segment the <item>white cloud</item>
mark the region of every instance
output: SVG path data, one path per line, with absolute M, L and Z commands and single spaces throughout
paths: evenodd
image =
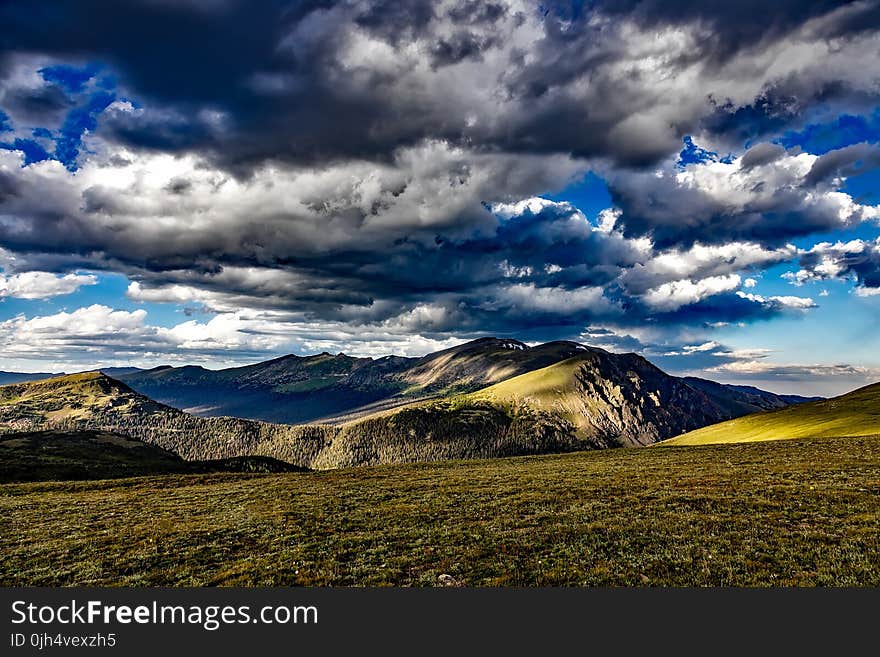
M 782 364 L 764 360 L 743 360 L 723 364 L 708 369 L 707 371 L 713 373 L 759 376 L 766 378 L 779 378 L 797 380 L 813 377 L 818 378 L 842 376 L 843 377 L 858 377 L 867 381 L 873 381 L 880 377 L 880 369 L 842 364 Z
M 716 349 L 721 345 L 717 342 L 713 341 L 709 341 L 696 345 L 686 345 L 682 347 L 683 351 L 688 353 L 703 352 L 711 351 Z
M 150 325 L 146 310 L 123 311 L 96 304 L 74 310 L 29 318 L 19 316 L 0 322 L 0 368 L 19 370 L 46 368 L 56 371 L 75 371 L 99 366 L 124 365 L 153 366 L 164 363 L 181 364 L 197 363 L 214 367 L 244 364 L 286 353 L 346 352 L 355 356 L 418 355 L 452 346 L 467 339 L 453 336 L 438 339 L 421 335 L 411 329 L 424 324 L 424 316 L 417 321 L 407 316 L 377 325 L 361 325 L 342 322 L 307 322 L 298 316 L 285 313 L 242 311 L 219 314 L 205 321 L 189 320 L 167 327 Z M 431 315 L 435 310 L 425 308 L 413 310 L 411 314 Z
M 741 276 L 734 274 L 722 276 L 717 276 L 695 281 L 684 279 L 666 283 L 656 288 L 648 290 L 642 297 L 646 304 L 657 311 L 672 312 L 684 306 L 697 303 L 710 296 L 733 291 L 741 285 Z
M 674 282 L 686 279 L 697 279 L 726 276 L 756 269 L 762 269 L 795 258 L 798 250 L 792 245 L 775 248 L 768 248 L 756 243 L 740 242 L 732 242 L 728 244 L 715 245 L 695 244 L 688 249 L 673 248 L 649 255 L 644 261 L 633 266 L 621 275 L 621 280 L 628 291 L 637 294 L 648 288 L 657 287 L 658 283 Z M 753 287 L 756 282 L 753 278 L 747 278 L 743 283 L 745 287 Z
M 825 168 L 826 158 L 847 159 L 848 155 L 833 151 L 821 157 L 807 152 L 781 151 L 770 156 L 750 157 L 762 144 L 729 161 L 712 159 L 689 164 L 683 168 L 670 161 L 652 172 L 608 171 L 607 176 L 623 211 L 616 222 L 629 234 L 651 233 L 659 246 L 674 246 L 681 243 L 728 244 L 732 242 L 771 243 L 811 233 L 852 228 L 863 222 L 880 220 L 880 207 L 858 203 L 848 194 L 838 190 L 844 181 L 843 177 L 816 177 L 815 168 Z
M 114 310 L 106 306 L 96 304 L 69 312 L 64 311 L 53 314 L 26 318 L 20 315 L 0 322 L 0 351 L 5 359 L 23 359 L 60 362 L 79 357 L 88 359 L 107 354 L 149 352 L 156 346 L 155 331 L 143 325 L 147 314 L 144 310 L 128 311 Z
M 573 290 L 551 287 L 539 287 L 532 284 L 516 284 L 499 289 L 496 296 L 497 300 L 490 303 L 491 306 L 512 307 L 526 311 L 558 314 L 591 311 L 598 315 L 606 315 L 618 312 L 612 302 L 605 297 L 603 289 L 598 287 L 585 287 Z
M 97 283 L 97 277 L 93 275 L 75 274 L 57 275 L 49 272 L 31 271 L 7 276 L 0 274 L 0 297 L 11 297 L 25 299 L 45 299 L 51 297 L 71 294 L 83 286 L 93 285 Z
M 739 291 L 737 295 L 744 299 L 762 304 L 774 305 L 783 308 L 798 310 L 804 310 L 816 307 L 815 301 L 809 298 L 793 296 L 775 296 L 765 297 L 761 295 Z

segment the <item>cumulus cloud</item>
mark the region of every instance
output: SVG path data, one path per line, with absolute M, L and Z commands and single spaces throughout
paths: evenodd
M 70 294 L 76 291 L 82 286 L 93 285 L 97 283 L 97 277 L 93 275 L 79 274 L 68 274 L 60 276 L 49 272 L 31 271 L 10 276 L 0 275 L 0 297 L 10 297 L 26 299 L 45 299 L 51 297 Z
M 815 301 L 809 298 L 785 295 L 765 297 L 757 294 L 740 291 L 736 295 L 747 300 L 776 307 L 797 310 L 804 310 L 816 307 Z
M 420 307 L 442 307 L 444 320 L 426 319 L 425 330 L 518 331 L 545 324 L 581 330 L 583 324 L 621 314 L 625 305 L 632 322 L 650 313 L 678 310 L 739 286 L 739 272 L 791 258 L 791 247 L 766 248 L 748 242 L 719 246 L 694 245 L 689 251 L 656 251 L 648 239 L 625 237 L 620 231 L 595 224 L 574 206 L 529 195 L 537 189 L 562 185 L 582 168 L 569 158 L 556 156 L 515 157 L 502 154 L 476 154 L 435 141 L 398 152 L 390 163 L 346 162 L 322 168 L 269 167 L 255 171 L 249 180 L 240 180 L 191 157 L 108 150 L 104 141 L 91 140 L 92 154 L 74 174 L 53 160 L 23 166 L 15 152 L 0 152 L 0 169 L 16 191 L 0 202 L 0 238 L 20 255 L 11 266 L 23 269 L 56 261 L 56 267 L 83 266 L 121 271 L 133 279 L 127 295 L 137 302 L 197 303 L 214 312 L 233 312 L 242 308 L 295 311 L 308 320 L 382 322 Z M 739 306 L 739 314 L 761 314 L 770 307 L 760 303 Z
M 9 359 L 21 359 L 66 361 L 77 354 L 81 356 L 133 354 L 139 351 L 148 353 L 157 342 L 155 333 L 144 328 L 145 310 L 137 310 L 133 312 L 117 311 L 103 305 L 93 305 L 70 312 L 63 311 L 52 315 L 37 316 L 30 318 L 19 316 L 0 322 L 0 344 L 5 357 Z
M 805 112 L 811 105 L 877 93 L 877 3 L 786 2 L 760 6 L 762 22 L 743 21 L 752 11 L 688 2 L 661 9 L 661 3 L 595 2 L 588 11 L 573 12 L 568 4 L 551 2 L 541 7 L 525 0 L 500 0 L 482 7 L 471 1 L 303 3 L 284 10 L 272 3 L 258 7 L 246 2 L 188 3 L 102 2 L 87 0 L 74 7 L 60 2 L 43 3 L 40 11 L 1 10 L 10 50 L 111 62 L 125 90 L 153 101 L 143 113 L 118 114 L 104 125 L 109 136 L 131 146 L 200 152 L 237 170 L 265 160 L 310 161 L 383 156 L 430 138 L 519 152 L 556 152 L 613 159 L 616 163 L 646 163 L 670 154 L 684 135 L 711 128 L 718 132 L 761 131 L 758 125 Z M 163 57 L 146 57 L 157 30 L 163 33 Z M 208 116 L 225 117 L 226 130 L 212 130 Z
M 768 359 L 751 360 L 743 359 L 725 363 L 705 369 L 706 374 L 720 381 L 761 386 L 776 391 L 786 392 L 796 385 L 802 394 L 814 394 L 828 396 L 843 394 L 856 388 L 876 382 L 880 377 L 880 368 L 841 363 L 834 364 L 812 363 L 803 364 L 774 362 Z
M 652 257 L 636 264 L 622 275 L 621 280 L 628 292 L 635 294 L 642 293 L 659 283 L 672 283 L 688 279 L 704 279 L 714 277 L 725 277 L 732 282 L 730 275 L 736 272 L 760 270 L 778 263 L 794 259 L 798 251 L 792 244 L 776 248 L 767 248 L 755 243 L 732 242 L 728 244 L 714 245 L 695 244 L 688 249 L 674 248 L 658 252 L 652 252 Z M 754 279 L 747 279 L 744 283 L 746 287 L 753 287 L 748 281 Z
M 0 237 L 9 249 L 89 253 L 104 252 L 123 263 L 167 270 L 207 259 L 278 264 L 289 258 L 318 258 L 334 253 L 364 253 L 404 242 L 412 249 L 440 247 L 436 238 L 461 241 L 492 234 L 498 223 L 483 201 L 527 197 L 542 189 L 562 186 L 580 167 L 565 157 L 524 158 L 501 155 L 474 155 L 436 141 L 399 152 L 394 161 L 385 165 L 355 161 L 318 169 L 263 168 L 246 181 L 238 180 L 189 157 L 119 153 L 95 155 L 74 176 L 56 161 L 45 161 L 22 167 L 21 153 L 0 150 L 0 172 L 11 190 L 0 202 Z M 112 164 L 122 156 L 124 164 Z
M 663 311 L 674 311 L 686 305 L 693 305 L 706 298 L 720 293 L 732 291 L 740 287 L 741 279 L 739 275 L 732 274 L 730 275 L 709 277 L 705 279 L 694 281 L 683 279 L 663 284 L 659 287 L 648 290 L 642 297 L 650 307 Z
M 92 368 L 97 364 L 133 364 L 149 366 L 165 362 L 179 364 L 197 361 L 208 365 L 221 366 L 265 358 L 267 353 L 343 351 L 362 356 L 383 356 L 388 354 L 415 355 L 448 347 L 461 342 L 461 338 L 451 337 L 437 339 L 416 334 L 391 334 L 381 326 L 362 326 L 345 323 L 308 323 L 295 316 L 278 313 L 259 313 L 243 311 L 219 314 L 206 321 L 189 320 L 167 327 L 150 324 L 146 310 L 123 311 L 97 304 L 87 307 L 29 318 L 18 316 L 0 322 L 0 345 L 7 362 L 18 363 L 25 369 L 29 363 L 53 364 L 57 369 L 75 370 Z
M 647 348 L 650 358 L 670 372 L 683 376 L 697 376 L 731 384 L 749 385 L 780 393 L 792 393 L 827 396 L 842 394 L 856 388 L 876 381 L 880 376 L 880 368 L 843 362 L 832 363 L 793 361 L 787 360 L 783 354 L 770 349 L 758 347 L 734 348 L 714 340 L 697 344 L 670 344 L 664 352 L 659 345 Z

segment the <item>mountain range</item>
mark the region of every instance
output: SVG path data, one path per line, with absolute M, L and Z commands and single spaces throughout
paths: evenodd
M 213 459 L 257 455 L 277 458 L 302 467 L 325 468 L 370 464 L 544 453 L 621 446 L 644 446 L 748 413 L 781 408 L 807 400 L 698 379 L 684 379 L 668 375 L 637 354 L 617 354 L 572 342 L 553 342 L 532 347 L 514 340 L 485 338 L 419 358 L 355 358 L 344 355 L 288 356 L 250 366 L 213 371 L 194 366 L 117 372 L 118 379 L 97 371 L 0 386 L 0 431 L 97 430 L 119 433 L 171 451 L 187 459 Z
M 483 338 L 418 358 L 391 356 L 375 359 L 325 353 L 303 357 L 291 355 L 247 366 L 212 371 L 198 366 L 164 367 L 130 372 L 102 371 L 155 400 L 200 416 L 232 416 L 281 423 L 337 423 L 421 400 L 436 399 L 473 391 L 573 358 L 577 359 L 592 354 L 592 359 L 608 366 L 594 374 L 601 379 L 606 372 L 636 367 L 640 372 L 636 378 L 648 372 L 643 358 L 634 354 L 616 354 L 573 342 L 559 341 L 532 346 L 511 339 Z M 758 411 L 779 408 L 808 399 L 778 395 L 753 388 L 725 385 L 697 378 L 679 379 L 659 373 L 666 383 L 684 384 L 706 396 L 697 404 L 706 406 L 705 412 L 716 421 Z
M 61 376 L 64 373 L 38 373 L 16 372 L 0 371 L 0 385 L 4 385 L 29 381 L 33 381 Z

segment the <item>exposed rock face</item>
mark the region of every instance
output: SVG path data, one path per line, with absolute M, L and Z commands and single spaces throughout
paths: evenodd
M 687 385 L 680 379 L 669 376 L 638 355 L 632 354 L 615 355 L 599 350 L 590 350 L 558 363 L 505 381 L 468 396 L 474 403 L 485 402 L 509 408 L 516 414 L 529 409 L 545 418 L 556 417 L 567 422 L 573 435 L 594 447 L 633 446 L 646 445 L 726 418 L 726 414 L 703 393 Z
M 670 377 L 641 357 L 632 353 L 614 359 L 596 356 L 585 360 L 575 372 L 576 397 L 580 400 L 585 424 L 593 430 L 593 435 L 603 444 L 617 444 L 626 446 L 647 445 L 689 430 L 726 419 L 726 414 L 704 394 L 674 377 Z

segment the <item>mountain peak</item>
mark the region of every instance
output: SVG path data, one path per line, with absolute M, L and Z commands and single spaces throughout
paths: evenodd
M 508 338 L 500 338 L 487 336 L 487 337 L 478 338 L 453 347 L 445 351 L 469 351 L 487 349 L 529 350 L 528 345 L 517 340 Z

